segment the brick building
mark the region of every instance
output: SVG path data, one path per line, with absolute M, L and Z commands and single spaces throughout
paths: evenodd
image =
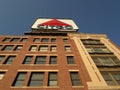
M 38 18 L 32 27 L 32 31 L 30 32 L 26 32 L 24 36 L 0 36 L 0 90 L 119 90 L 120 88 L 120 51 L 118 47 L 104 34 L 91 34 L 77 33 L 78 28 L 76 24 L 70 19 L 58 19 Z

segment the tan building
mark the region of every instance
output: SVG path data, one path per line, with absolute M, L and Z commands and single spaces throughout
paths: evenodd
M 76 24 L 70 19 L 56 19 L 40 18 L 33 24 L 32 28 L 32 32 L 26 32 L 24 36 L 0 36 L 0 90 L 120 90 L 120 52 L 119 47 L 118 47 L 112 42 L 109 39 L 105 34 L 89 34 L 77 33 L 78 28 Z

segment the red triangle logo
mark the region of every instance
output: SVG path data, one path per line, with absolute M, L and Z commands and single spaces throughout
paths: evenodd
M 72 26 L 70 25 L 65 23 L 55 19 L 54 19 L 52 20 L 51 20 L 47 22 L 45 22 L 41 24 L 38 25 L 42 26 Z

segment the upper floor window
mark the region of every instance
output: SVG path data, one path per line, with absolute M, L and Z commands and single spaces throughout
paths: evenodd
M 56 42 L 56 38 L 51 38 L 51 42 Z
M 14 42 L 18 42 L 20 39 L 21 38 L 14 38 L 10 41 Z
M 5 60 L 4 64 L 11 64 L 14 60 L 16 56 L 10 56 Z
M 43 38 L 42 37 L 41 42 L 48 42 L 49 40 L 49 38 Z
M 6 38 L 2 41 L 5 42 L 9 42 L 11 38 Z
M 49 72 L 48 81 L 48 86 L 57 86 L 58 85 L 57 72 Z
M 17 76 L 12 86 L 23 86 L 24 84 L 24 83 L 26 76 L 27 73 L 25 72 L 19 72 L 17 75 Z
M 47 52 L 48 50 L 48 46 L 44 45 L 41 45 L 39 49 L 39 51 L 43 52 Z
M 44 73 L 45 72 L 32 72 L 30 78 L 28 85 L 29 86 L 43 86 Z
M 80 80 L 78 72 L 70 72 L 71 82 L 72 82 L 72 86 L 81 86 L 82 84 Z
M 67 56 L 67 60 L 68 64 L 75 64 L 74 57 L 72 56 Z
M 11 49 L 15 46 L 13 45 L 6 45 L 3 49 L 3 51 L 8 51 L 13 50 Z
M 71 47 L 69 46 L 65 46 L 65 51 L 67 52 L 71 52 Z
M 120 84 L 120 72 L 118 71 L 110 71 L 112 72 L 108 71 L 101 71 L 101 73 L 104 79 L 108 85 L 113 86 L 117 85 L 118 87 Z

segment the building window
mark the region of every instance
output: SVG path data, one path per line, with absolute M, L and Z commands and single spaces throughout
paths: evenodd
M 65 46 L 65 51 L 67 52 L 71 52 L 71 47 L 69 46 Z
M 31 46 L 29 51 L 36 51 L 37 47 L 38 46 L 35 45 Z
M 56 42 L 56 38 L 51 38 L 51 42 Z
M 21 38 L 14 38 L 10 41 L 14 42 L 18 42 L 20 39 Z
M 91 45 L 89 44 L 93 45 L 98 44 L 103 44 L 100 40 L 90 39 L 81 39 L 81 40 L 85 46 L 86 45 L 88 44 Z
M 34 42 L 39 42 L 40 40 L 40 38 L 34 38 Z
M 50 59 L 49 64 L 57 64 L 57 56 L 50 56 Z
M 17 76 L 12 86 L 24 86 L 24 83 L 26 76 L 27 73 L 25 72 L 19 72 L 17 75 Z
M 33 56 L 26 56 L 24 60 L 23 64 L 31 64 L 31 63 Z
M 4 63 L 5 64 L 11 64 L 15 58 L 15 56 L 9 56 Z
M 68 38 L 64 38 L 63 41 L 64 42 L 68 42 Z
M 11 49 L 15 46 L 13 45 L 6 45 L 3 49 L 3 51 L 8 51 L 13 50 Z
M 71 82 L 72 82 L 72 86 L 81 86 L 82 84 L 80 80 L 78 72 L 70 72 Z
M 48 86 L 57 86 L 58 85 L 57 72 L 49 72 L 48 81 Z
M 27 40 L 27 38 L 22 38 L 21 42 L 26 42 Z
M 20 51 L 21 50 L 23 46 L 21 45 L 17 45 L 15 49 L 15 51 Z
M 40 45 L 39 51 L 43 52 L 47 52 L 48 50 L 48 46 L 43 46 L 45 45 L 41 46 Z
M 6 38 L 2 41 L 5 42 L 9 42 L 11 38 Z
M 118 85 L 119 87 L 120 83 L 120 72 L 118 71 L 110 71 L 112 72 L 108 71 L 109 72 L 105 71 L 101 71 L 101 73 L 104 79 L 108 85 L 113 86 Z
M 1 55 L 0 56 L 0 62 L 2 62 L 4 60 L 5 56 Z
M 6 72 L 0 72 L 0 80 L 2 80 L 3 76 L 4 78 L 5 73 Z
M 41 42 L 48 42 L 49 40 L 49 38 L 43 38 L 42 37 Z
M 45 72 L 32 72 L 31 75 L 28 86 L 43 86 L 44 73 Z
M 52 52 L 56 52 L 57 51 L 57 47 L 55 46 L 51 46 L 50 51 Z
M 46 64 L 46 56 L 37 56 L 35 60 L 35 64 Z
M 93 61 L 94 61 L 97 66 L 101 65 L 106 66 L 113 66 L 120 65 L 120 61 L 117 57 L 113 56 L 92 56 Z
M 67 60 L 68 64 L 75 64 L 74 59 L 74 57 L 72 56 L 67 56 Z

